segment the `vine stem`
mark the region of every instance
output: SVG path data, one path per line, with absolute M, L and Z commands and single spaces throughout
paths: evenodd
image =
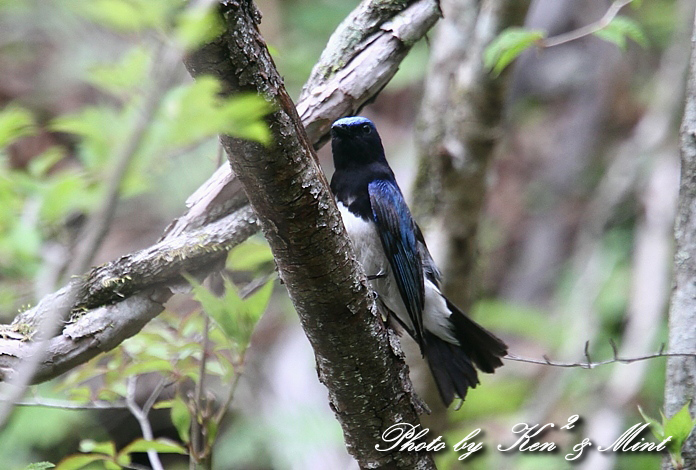
M 623 7 L 634 1 L 632 0 L 615 0 L 600 19 L 590 24 L 572 31 L 549 38 L 539 40 L 536 44 L 542 48 L 547 48 L 556 46 L 576 40 L 593 34 L 609 25 Z

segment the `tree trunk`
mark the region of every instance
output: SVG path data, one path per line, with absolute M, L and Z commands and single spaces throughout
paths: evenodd
M 684 115 L 682 120 L 680 150 L 681 156 L 681 174 L 678 209 L 675 226 L 674 284 L 669 313 L 669 348 L 670 352 L 692 351 L 696 342 L 696 26 L 692 38 L 692 49 Z M 696 414 L 696 357 L 670 357 L 667 362 L 667 371 L 665 393 L 665 412 L 669 418 L 690 401 L 690 412 L 692 416 Z M 682 453 L 685 469 L 696 469 L 696 433 L 692 432 L 685 444 Z M 671 468 L 670 462 L 665 462 L 663 468 Z
M 404 422 L 418 427 L 419 403 L 413 393 L 406 366 L 399 348 L 390 341 L 392 334 L 382 322 L 360 266 L 355 259 L 326 180 L 298 114 L 286 90 L 257 27 L 261 16 L 251 1 L 227 1 L 222 9 L 228 28 L 227 34 L 194 54 L 187 64 L 194 75 L 213 74 L 225 79 L 233 90 L 258 92 L 274 104 L 276 111 L 267 119 L 274 142 L 267 148 L 258 143 L 225 136 L 221 138 L 233 170 L 239 179 L 273 252 L 281 280 L 287 289 L 315 353 L 319 377 L 329 390 L 330 404 L 343 428 L 347 448 L 363 468 L 435 468 L 427 452 L 398 452 L 398 448 L 383 453 L 375 449 L 383 432 L 393 424 Z

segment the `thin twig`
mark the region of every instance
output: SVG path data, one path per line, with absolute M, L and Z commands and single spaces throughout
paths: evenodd
M 60 409 L 73 410 L 97 410 L 112 409 L 126 409 L 129 407 L 124 403 L 114 403 L 103 401 L 97 401 L 86 403 L 78 403 L 67 401 L 39 398 L 31 400 L 14 401 L 13 406 L 31 406 Z M 7 401 L 6 397 L 0 397 L 0 401 Z
M 589 360 L 585 362 L 563 362 L 551 360 L 545 354 L 541 359 L 531 358 L 527 358 L 511 354 L 506 355 L 504 359 L 513 361 L 552 366 L 557 367 L 571 368 L 578 367 L 588 369 L 592 369 L 598 366 L 615 363 L 622 363 L 627 364 L 635 362 L 647 360 L 660 357 L 696 357 L 696 351 L 692 352 L 676 353 L 663 353 L 664 344 L 659 352 L 642 356 L 627 358 L 618 357 L 618 352 L 614 349 L 614 358 L 605 360 L 593 362 Z
M 199 452 L 201 445 L 201 427 L 199 424 L 198 419 L 201 414 L 203 398 L 205 373 L 206 373 L 207 351 L 209 340 L 210 316 L 204 313 L 204 325 L 202 351 L 202 355 L 199 367 L 199 378 L 196 384 L 194 394 L 194 415 L 191 424 L 191 449 L 189 463 L 190 470 L 195 470 L 199 459 Z
M 160 395 L 164 389 L 166 387 L 172 384 L 172 382 L 167 382 L 166 377 L 161 377 L 154 389 L 143 406 L 142 410 L 144 414 L 148 414 L 154 405 L 157 399 Z
M 138 405 L 135 400 L 137 376 L 128 377 L 127 386 L 126 403 L 129 410 L 138 422 L 144 439 L 148 441 L 154 440 L 152 429 L 147 414 Z M 156 451 L 150 448 L 147 452 L 148 457 L 153 470 L 165 470 Z
M 590 24 L 572 31 L 549 38 L 541 39 L 537 42 L 537 46 L 544 48 L 553 47 L 579 39 L 593 34 L 605 28 L 618 14 L 622 8 L 632 2 L 632 0 L 615 0 L 610 6 L 602 18 Z

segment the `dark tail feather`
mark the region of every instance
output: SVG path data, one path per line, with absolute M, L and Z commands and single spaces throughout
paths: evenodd
M 450 405 L 456 395 L 464 399 L 469 388 L 475 388 L 479 381 L 474 365 L 484 372 L 491 373 L 498 367 L 502 366 L 501 357 L 507 354 L 507 347 L 504 342 L 469 318 L 455 306 L 447 300 L 447 306 L 452 311 L 451 320 L 455 334 L 461 345 L 452 344 L 426 331 L 425 339 L 427 360 L 442 399 L 446 406 Z

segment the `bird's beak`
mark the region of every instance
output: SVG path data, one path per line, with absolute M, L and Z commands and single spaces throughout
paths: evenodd
M 334 123 L 331 128 L 331 133 L 332 137 L 337 136 L 347 135 L 348 133 L 348 127 L 342 124 Z

